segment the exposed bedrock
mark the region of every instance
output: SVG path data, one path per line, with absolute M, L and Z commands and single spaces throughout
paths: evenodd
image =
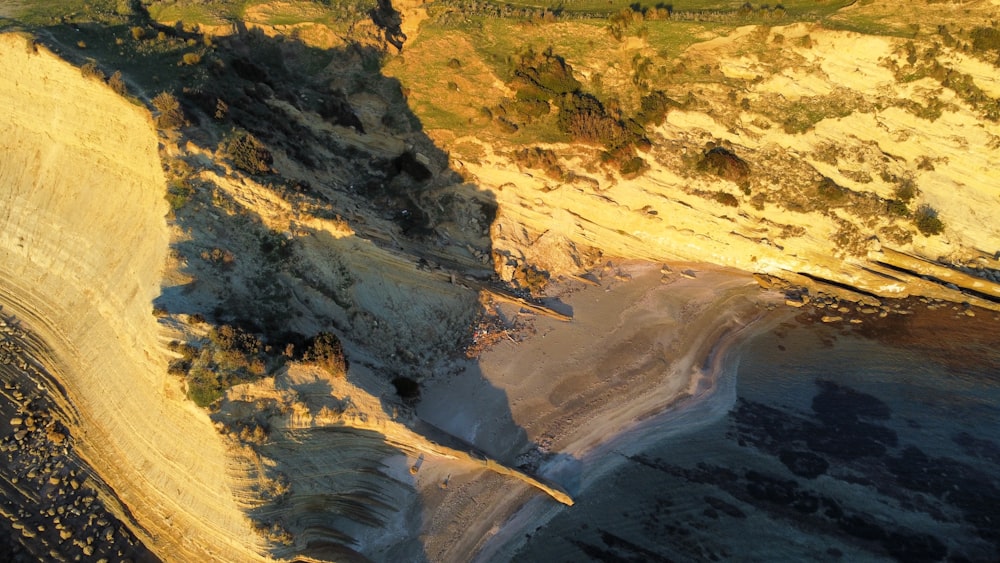
M 138 536 L 162 556 L 188 561 L 257 559 L 260 546 L 230 487 L 224 446 L 206 414 L 192 405 L 173 381 L 168 380 L 159 327 L 151 312 L 151 301 L 158 295 L 168 240 L 157 138 L 147 110 L 134 106 L 98 81 L 81 79 L 80 71 L 44 50 L 32 51 L 20 35 L 0 35 L 0 218 L 0 304 L 46 344 L 36 357 L 65 388 L 64 410 L 75 413 L 69 429 L 81 457 L 101 475 L 135 519 Z

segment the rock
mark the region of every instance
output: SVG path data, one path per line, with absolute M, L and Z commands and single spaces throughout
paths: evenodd
M 839 322 L 843 320 L 843 317 L 839 316 L 823 316 L 821 319 L 822 322 L 827 323 Z
M 855 324 L 861 324 L 863 321 L 860 319 L 852 319 L 851 318 L 850 323 Z
M 970 309 L 966 309 L 968 310 L 965 310 L 964 314 L 969 317 L 975 317 L 976 315 L 974 311 Z
M 785 304 L 789 306 L 798 308 L 803 307 L 806 303 L 801 300 L 789 298 L 785 300 Z
M 878 312 L 878 309 L 865 307 L 867 308 L 862 308 L 860 309 L 860 313 L 868 315 L 869 314 L 874 314 Z
M 21 425 L 23 421 L 24 420 L 20 417 L 14 417 L 10 419 L 10 425 L 15 427 Z

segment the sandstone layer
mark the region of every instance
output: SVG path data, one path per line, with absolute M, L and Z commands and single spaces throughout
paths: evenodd
M 207 415 L 189 402 L 177 384 L 167 379 L 162 329 L 151 314 L 152 300 L 158 295 L 168 245 L 162 175 L 155 131 L 147 110 L 131 104 L 102 83 L 81 78 L 80 71 L 45 50 L 32 50 L 24 37 L 0 35 L 0 133 L 0 190 L 2 221 L 0 232 L 0 303 L 46 345 L 37 359 L 65 386 L 65 409 L 75 414 L 67 421 L 81 457 L 100 474 L 131 514 L 140 539 L 179 560 L 254 560 L 260 547 L 231 487 L 225 450 Z

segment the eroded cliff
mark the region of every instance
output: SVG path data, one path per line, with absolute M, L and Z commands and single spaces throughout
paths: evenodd
M 102 476 L 134 518 L 133 527 L 141 539 L 179 560 L 256 559 L 260 545 L 237 504 L 224 446 L 207 415 L 189 402 L 177 382 L 167 378 L 164 334 L 150 310 L 158 294 L 168 247 L 167 214 L 156 134 L 147 110 L 129 103 L 101 82 L 83 79 L 78 69 L 18 35 L 4 35 L 0 37 L 0 128 L 3 138 L 0 156 L 2 223 L 0 230 L 0 300 L 6 312 L 17 317 L 45 346 L 37 358 L 64 387 L 69 428 L 81 457 Z

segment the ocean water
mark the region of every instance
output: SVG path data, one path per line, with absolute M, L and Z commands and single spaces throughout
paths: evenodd
M 664 417 L 665 424 L 690 424 L 691 431 L 675 427 L 663 439 L 622 456 L 622 465 L 582 491 L 575 506 L 564 510 L 538 529 L 525 531 L 526 541 L 513 560 L 557 562 L 754 561 L 1000 561 L 1000 377 L 999 322 L 982 320 L 955 336 L 945 324 L 936 332 L 933 318 L 914 329 L 906 319 L 868 332 L 814 323 L 787 323 L 744 344 L 734 369 L 735 401 L 722 411 L 707 400 L 704 413 L 690 412 L 680 418 Z M 963 322 L 953 314 L 949 323 Z

